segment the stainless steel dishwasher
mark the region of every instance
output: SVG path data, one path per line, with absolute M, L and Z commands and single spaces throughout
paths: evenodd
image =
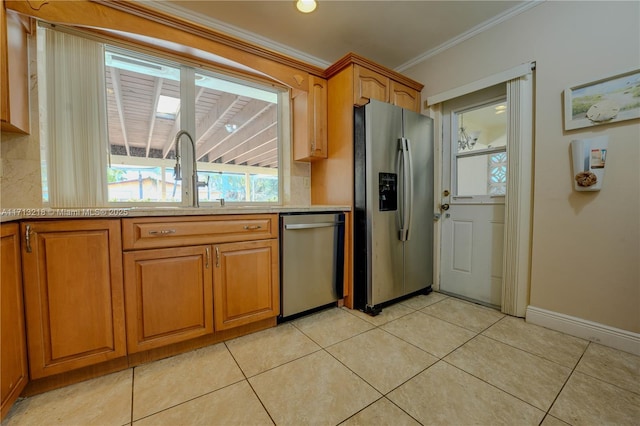
M 332 303 L 343 297 L 344 257 L 344 213 L 306 213 L 302 214 L 280 214 L 281 282 L 281 318 L 290 317 L 303 312 Z

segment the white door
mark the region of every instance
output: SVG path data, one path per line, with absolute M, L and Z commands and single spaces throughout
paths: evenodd
M 442 214 L 441 264 L 440 291 L 495 307 L 500 308 L 502 295 L 502 268 L 504 232 L 507 154 L 506 149 L 507 142 L 506 85 L 502 84 L 464 97 L 445 102 L 443 108 L 443 191 L 440 195 Z

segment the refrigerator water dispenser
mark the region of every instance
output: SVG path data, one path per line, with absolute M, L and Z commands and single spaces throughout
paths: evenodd
M 397 211 L 397 174 L 393 173 L 379 173 L 379 211 Z

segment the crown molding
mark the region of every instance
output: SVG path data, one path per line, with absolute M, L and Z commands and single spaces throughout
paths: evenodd
M 159 1 L 143 0 L 138 2 L 146 7 L 207 27 L 219 32 L 244 40 L 253 44 L 259 45 L 323 69 L 325 69 L 332 64 L 318 58 L 256 34 L 215 19 L 196 14 L 189 10 L 175 4 Z
M 355 64 L 360 65 L 392 79 L 409 87 L 420 92 L 425 88 L 423 84 L 413 80 L 393 70 L 387 68 L 368 59 L 354 53 L 350 52 L 337 61 L 325 70 L 325 77 L 330 78 L 346 67 Z
M 482 23 L 434 48 L 429 50 L 397 67 L 394 70 L 398 72 L 402 72 L 459 44 L 499 24 L 539 5 L 548 0 L 535 0 L 531 1 L 527 1 L 504 12 Z

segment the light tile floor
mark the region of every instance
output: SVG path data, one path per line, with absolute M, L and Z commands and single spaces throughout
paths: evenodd
M 437 293 L 426 296 L 418 296 L 385 308 L 377 318 L 343 308 L 332 308 L 271 329 L 18 401 L 1 425 L 272 425 L 472 425 L 640 425 L 640 357 L 532 325 L 499 312 Z

